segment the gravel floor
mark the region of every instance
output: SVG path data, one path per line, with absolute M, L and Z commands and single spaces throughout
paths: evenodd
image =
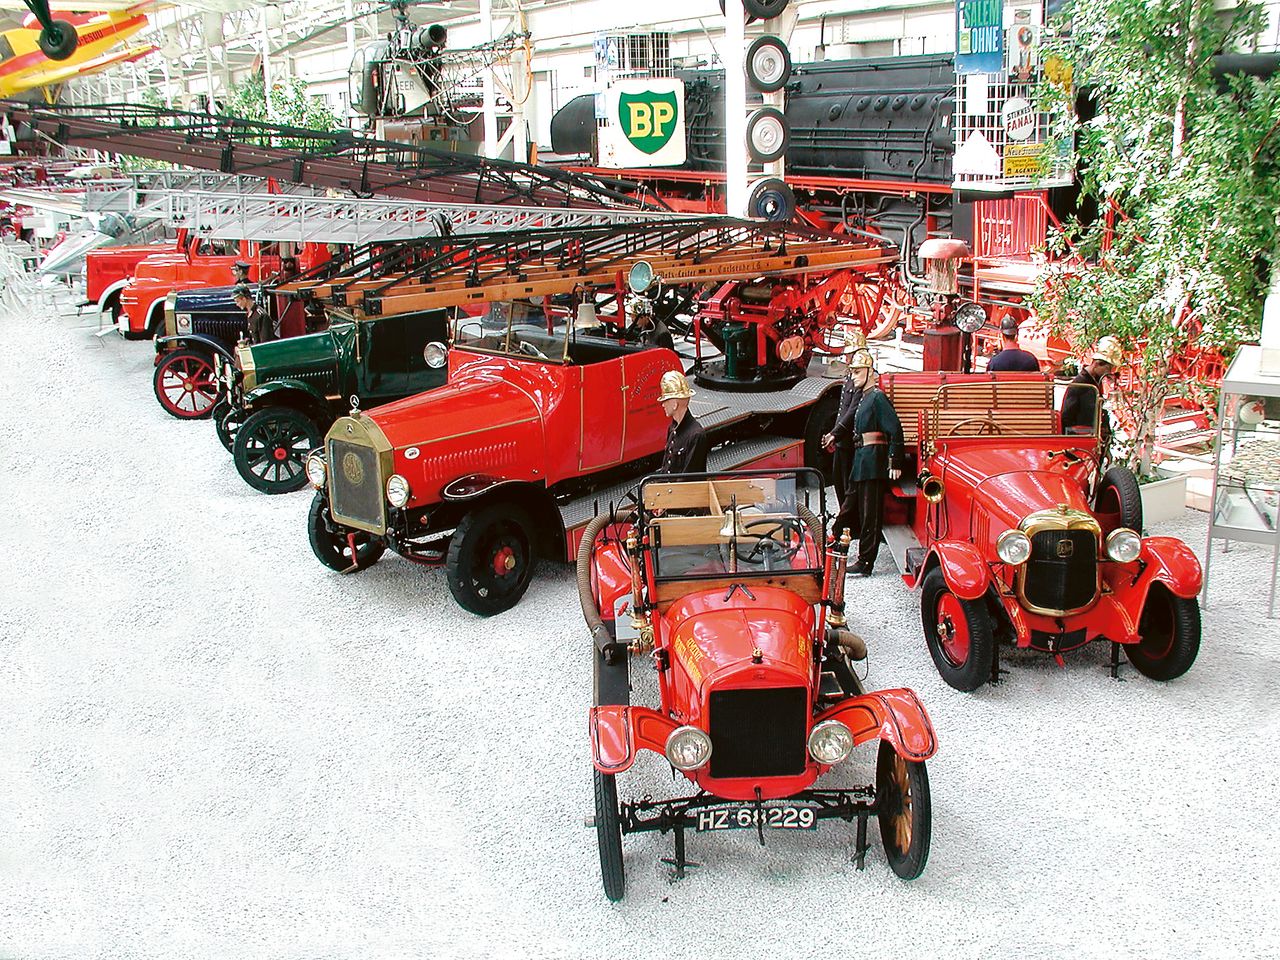
M 94 323 L 32 305 L 35 314 L 2 317 L 0 471 L 9 521 L 0 528 L 0 711 L 0 957 L 698 957 L 861 955 L 976 957 L 1273 957 L 1280 953 L 1280 830 L 1276 828 L 1279 622 L 1264 619 L 1267 550 L 1241 545 L 1216 560 L 1200 660 L 1184 679 L 1162 686 L 1126 670 L 1126 683 L 1107 678 L 1103 646 L 1073 657 L 1064 671 L 1044 657 L 1014 656 L 1006 683 L 964 696 L 940 682 L 920 636 L 917 602 L 881 560 L 880 577 L 852 583 L 856 622 L 871 646 L 868 687 L 914 686 L 933 715 L 942 748 L 931 764 L 934 844 L 925 876 L 905 885 L 888 871 L 875 837 L 865 873 L 851 868 L 852 828 L 828 823 L 812 834 L 771 836 L 763 849 L 746 833 L 691 838 L 689 855 L 703 865 L 678 884 L 668 880 L 669 837 L 627 837 L 628 899 L 615 907 L 602 898 L 590 811 L 587 645 L 568 568 L 545 565 L 520 607 L 487 621 L 454 607 L 442 576 L 392 557 L 354 578 L 332 574 L 311 557 L 303 527 L 310 493 L 272 498 L 253 493 L 237 476 L 207 422 L 177 423 L 152 398 L 150 345 L 92 336 Z M 672 795 L 667 768 L 651 757 L 619 781 L 623 794 Z M 1203 550 L 1206 517 L 1190 512 L 1162 529 Z M 835 783 L 867 780 L 872 753 L 860 762 Z

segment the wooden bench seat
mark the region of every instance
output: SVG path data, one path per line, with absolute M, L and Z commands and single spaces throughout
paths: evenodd
M 922 410 L 918 412 L 917 430 L 921 443 L 935 441 L 950 436 L 987 436 L 998 437 L 1054 436 L 1059 433 L 1057 413 L 1051 408 L 1027 408 L 1004 407 L 997 411 L 982 407 L 968 408 L 949 407 L 936 410 Z M 999 427 L 992 429 L 987 420 L 994 420 Z
M 879 385 L 893 405 L 903 427 L 905 444 L 912 447 L 919 442 L 919 412 L 932 410 L 936 403 L 943 409 L 954 407 L 966 410 L 972 416 L 974 410 L 999 411 L 996 418 L 1003 421 L 1007 411 L 1026 410 L 1053 410 L 1053 383 L 1044 373 L 984 373 L 972 374 L 927 372 L 885 373 L 879 380 Z

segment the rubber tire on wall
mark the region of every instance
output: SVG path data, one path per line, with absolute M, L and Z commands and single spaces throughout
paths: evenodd
M 289 422 L 305 435 L 309 450 L 319 447 L 323 440 L 323 435 L 313 419 L 303 412 L 292 407 L 274 404 L 257 411 L 247 417 L 237 433 L 232 453 L 236 468 L 242 478 L 254 489 L 270 495 L 287 493 L 302 489 L 308 483 L 305 468 L 305 453 L 300 471 L 288 480 L 268 480 L 253 473 L 248 462 L 248 441 L 262 425 L 274 418 Z
M 911 761 L 901 758 L 906 767 L 911 806 L 911 837 L 909 845 L 905 850 L 899 848 L 890 826 L 879 812 L 900 790 L 888 779 L 895 760 L 899 759 L 892 745 L 887 741 L 881 739 L 878 750 L 876 780 L 877 816 L 886 857 L 893 872 L 902 880 L 914 880 L 922 874 L 927 863 L 931 842 L 931 800 L 927 771 L 924 761 Z
M 769 19 L 780 15 L 788 5 L 789 0 L 743 0 L 744 12 L 748 21 L 759 19 Z M 725 5 L 724 0 L 720 0 L 721 15 L 725 14 Z
M 603 887 L 607 898 L 614 902 L 621 901 L 625 892 L 625 869 L 622 856 L 621 827 L 618 806 L 615 775 L 602 773 L 593 767 L 593 777 L 595 804 L 595 821 Z
M 991 619 L 982 600 L 968 600 L 955 596 L 947 586 L 941 568 L 935 565 L 925 576 L 921 592 L 921 606 L 922 626 L 931 655 L 940 674 L 948 685 L 963 692 L 970 692 L 979 688 L 990 676 L 994 653 L 994 643 Z M 965 620 L 969 638 L 968 656 L 963 664 L 955 665 L 942 648 L 937 629 L 939 605 L 944 593 L 953 597 L 958 603 Z
M 825 450 L 821 443 L 822 436 L 829 432 L 833 426 L 839 406 L 840 389 L 829 389 L 809 408 L 804 431 L 804 465 L 821 471 L 826 485 L 832 485 L 834 481 L 834 454 Z
M 747 208 L 747 217 L 774 222 L 784 222 L 792 219 L 796 210 L 796 200 L 790 187 L 780 178 L 770 177 L 758 180 L 753 184 L 748 197 Z
M 759 107 L 748 116 L 746 126 L 746 148 L 752 161 L 760 163 L 767 163 L 780 159 L 786 152 L 789 141 L 789 126 L 782 111 L 774 107 Z M 754 133 L 760 125 L 771 122 L 779 124 L 782 131 L 781 140 L 768 150 L 756 145 Z
M 450 541 L 446 561 L 447 580 L 451 594 L 464 609 L 481 616 L 491 616 L 505 611 L 516 605 L 526 591 L 532 576 L 534 539 L 532 522 L 524 511 L 509 504 L 494 503 L 466 514 L 459 523 Z M 486 538 L 505 523 L 517 539 L 523 539 L 524 562 L 517 561 L 516 575 L 509 588 L 498 594 L 480 594 L 469 572 L 477 560 L 476 550 L 484 546 Z
M 308 515 L 308 536 L 313 553 L 322 564 L 338 572 L 346 572 L 351 566 L 350 558 L 342 553 L 349 548 L 343 537 L 341 541 L 327 529 L 326 522 L 329 518 L 327 498 L 324 490 L 316 490 Z M 356 535 L 356 570 L 363 570 L 373 565 L 381 558 L 386 548 L 384 543 L 361 531 L 354 531 Z
M 217 384 L 214 378 L 214 368 L 210 357 L 205 353 L 194 350 L 178 350 L 168 354 L 157 364 L 153 373 L 153 391 L 157 400 L 166 413 L 178 419 L 190 420 L 207 418 L 216 404 Z M 162 390 L 162 383 L 165 373 L 179 363 L 187 363 L 192 365 L 199 374 L 202 367 L 207 370 L 209 384 L 213 389 L 213 398 L 204 408 L 195 408 L 190 413 L 171 403 Z M 194 399 L 197 395 L 193 392 L 190 396 Z M 208 396 L 202 392 L 201 396 Z
M 38 39 L 38 44 L 42 53 L 51 60 L 62 61 L 70 58 L 78 46 L 78 37 L 75 25 L 64 19 L 53 19 L 52 24 L 55 32 L 41 29 Z
M 1130 470 L 1121 466 L 1113 466 L 1106 471 L 1099 484 L 1095 498 L 1095 512 L 1119 516 L 1118 523 L 1102 523 L 1102 533 L 1104 537 L 1118 527 L 1126 527 L 1140 533 L 1143 529 L 1143 509 L 1140 488 L 1136 478 Z M 1119 509 L 1104 509 L 1112 506 Z
M 1197 598 L 1177 597 L 1161 582 L 1151 584 L 1139 621 L 1138 632 L 1145 637 L 1141 643 L 1124 645 L 1126 655 L 1135 668 L 1150 679 L 1161 681 L 1172 680 L 1185 674 L 1197 658 L 1201 636 L 1201 617 Z M 1159 626 L 1169 628 L 1171 634 L 1166 641 L 1162 638 L 1154 643 L 1145 635 Z M 1156 616 L 1166 622 L 1157 624 L 1151 621 Z M 1153 604 L 1163 605 L 1163 609 L 1153 608 Z
M 754 89 L 763 93 L 775 92 L 786 85 L 792 74 L 792 64 L 788 48 L 780 38 L 768 34 L 757 38 L 751 43 L 745 55 L 744 66 L 748 83 Z M 780 76 L 773 80 L 764 80 L 753 71 L 752 67 L 756 54 L 768 48 L 775 49 L 782 60 L 784 67 Z

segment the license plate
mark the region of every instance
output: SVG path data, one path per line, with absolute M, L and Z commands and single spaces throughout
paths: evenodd
M 816 811 L 814 807 L 787 804 L 766 806 L 759 808 L 752 806 L 732 806 L 703 809 L 696 811 L 696 828 L 698 832 L 735 829 L 755 829 L 759 820 L 766 829 L 791 829 L 804 830 L 815 829 L 817 824 Z

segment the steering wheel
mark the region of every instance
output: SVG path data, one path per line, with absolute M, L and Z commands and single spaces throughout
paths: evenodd
M 752 563 L 767 556 L 768 560 L 777 564 L 788 562 L 798 554 L 803 547 L 805 527 L 799 519 L 790 517 L 751 520 L 744 524 L 743 529 L 757 541 L 744 556 L 742 544 L 736 547 L 737 560 L 744 563 Z M 771 527 L 770 532 L 751 534 L 752 528 Z M 783 534 L 782 541 L 776 538 L 778 534 Z
M 533 344 L 527 341 L 520 341 L 518 345 L 518 351 L 522 354 L 544 360 L 548 359 L 546 355 Z
M 973 423 L 980 424 L 982 428 L 977 433 L 965 435 L 971 436 L 992 435 L 1003 435 L 1005 431 L 1001 424 L 993 418 L 988 416 L 976 416 L 963 419 L 953 424 L 944 436 L 956 436 L 961 427 Z

